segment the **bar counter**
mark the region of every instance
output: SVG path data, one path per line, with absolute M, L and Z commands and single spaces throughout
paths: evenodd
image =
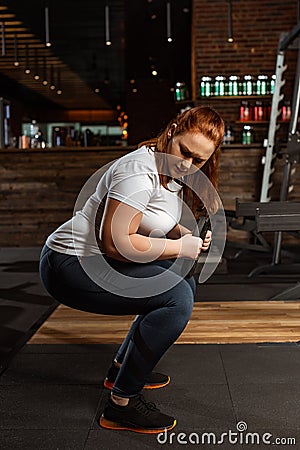
M 46 237 L 60 224 L 71 217 L 77 196 L 84 184 L 95 171 L 109 162 L 133 151 L 136 147 L 83 147 L 35 149 L 0 149 L 0 183 L 1 189 L 0 220 L 0 246 L 38 246 L 42 245 Z M 245 201 L 252 201 L 259 200 L 260 187 L 263 167 L 261 163 L 261 158 L 264 153 L 264 148 L 258 144 L 249 145 L 235 144 L 223 146 L 221 156 L 219 192 L 225 209 L 234 209 L 236 196 Z M 278 160 L 279 169 L 275 174 L 274 180 L 278 191 L 280 186 L 280 174 L 282 170 L 282 161 Z M 297 187 L 298 195 L 295 199 L 299 200 L 299 190 Z M 299 174 L 297 182 L 299 187 Z

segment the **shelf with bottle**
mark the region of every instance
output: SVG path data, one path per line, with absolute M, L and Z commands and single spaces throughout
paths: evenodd
M 236 131 L 232 125 L 227 124 L 225 128 L 225 131 L 223 140 L 223 144 L 224 146 L 236 144 L 242 145 L 243 147 L 247 145 L 257 144 L 257 142 L 255 138 L 254 128 L 250 125 L 244 125 L 242 130 Z
M 263 99 L 261 98 L 267 99 L 271 99 L 273 95 L 267 94 L 269 95 L 248 95 L 230 96 L 226 95 L 222 96 L 215 96 L 199 97 L 197 98 L 195 103 L 199 104 L 203 104 L 203 101 L 211 101 L 230 100 L 257 99 Z
M 254 104 L 247 100 L 243 100 L 240 104 L 239 111 L 239 117 L 238 122 L 243 123 L 268 124 L 270 119 L 271 111 L 271 103 L 260 100 L 256 100 Z M 291 117 L 291 110 L 290 101 L 286 100 L 283 104 L 281 108 L 281 113 L 278 121 L 282 123 L 288 123 Z
M 232 123 L 238 127 L 233 126 L 231 134 L 239 136 L 243 145 L 250 144 L 263 140 L 270 122 L 271 108 L 270 102 L 265 102 L 260 99 L 255 101 L 254 103 L 247 100 L 241 101 L 239 108 L 239 115 L 238 119 Z M 281 113 L 277 122 L 279 124 L 289 124 L 291 116 L 291 112 L 290 101 L 286 100 L 281 107 Z M 226 138 L 224 143 L 227 143 Z
M 202 76 L 199 87 L 199 99 L 208 98 L 221 98 L 225 99 L 240 98 L 258 96 L 258 97 L 271 96 L 274 92 L 276 77 L 274 74 L 270 76 L 261 74 L 255 76 L 251 75 L 237 76 L 239 75 L 231 75 L 227 77 L 223 75 L 219 75 L 214 77 L 210 76 Z
M 31 123 L 22 123 L 22 135 L 20 136 L 18 149 L 40 148 L 45 149 L 45 148 L 72 147 L 84 147 L 117 146 L 117 145 L 126 146 L 128 141 L 124 137 L 124 129 L 118 124 L 85 124 L 77 122 L 61 122 L 39 123 L 38 125 L 34 119 Z
M 246 145 L 251 145 L 257 143 L 255 139 L 255 135 L 253 127 L 249 125 L 244 125 L 243 129 L 238 132 L 231 125 L 227 124 L 225 128 L 225 131 L 223 140 L 223 144 L 224 146 L 238 144 L 243 146 Z

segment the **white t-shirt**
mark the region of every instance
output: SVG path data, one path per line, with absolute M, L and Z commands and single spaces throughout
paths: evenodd
M 47 238 L 46 243 L 48 247 L 61 253 L 82 256 L 90 256 L 101 253 L 95 237 L 95 218 L 100 203 L 104 196 L 118 200 L 135 208 L 143 213 L 138 233 L 146 236 L 157 237 L 163 237 L 179 223 L 182 210 L 182 202 L 181 198 L 182 188 L 176 181 L 170 181 L 168 185 L 170 191 L 161 186 L 157 169 L 154 152 L 145 145 L 113 162 L 108 169 L 101 177 L 94 192 L 89 197 L 82 208 L 73 217 L 58 228 Z M 101 225 L 99 235 L 101 240 Z

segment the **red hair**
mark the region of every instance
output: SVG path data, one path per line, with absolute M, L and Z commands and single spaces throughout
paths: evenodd
M 173 137 L 187 132 L 196 133 L 200 133 L 213 142 L 215 146 L 215 150 L 207 161 L 200 169 L 207 177 L 216 190 L 218 186 L 218 178 L 220 154 L 224 133 L 224 122 L 218 113 L 213 109 L 207 106 L 200 106 L 189 109 L 178 115 L 175 119 L 170 121 L 166 127 L 157 138 L 151 139 L 140 143 L 138 147 L 145 145 L 156 152 L 168 154 L 168 147 L 169 139 L 168 133 L 171 129 Z M 197 194 L 190 188 L 186 185 L 183 186 L 183 199 L 191 209 L 196 218 L 203 213 L 206 209 Z M 158 171 L 161 185 L 168 189 L 167 185 L 170 180 L 170 176 L 166 175 L 167 172 L 162 167 L 161 159 L 159 159 L 159 163 Z

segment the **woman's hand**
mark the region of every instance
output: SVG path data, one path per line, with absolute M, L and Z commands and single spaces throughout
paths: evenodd
M 204 251 L 207 251 L 211 242 L 212 238 L 212 233 L 209 229 L 206 234 L 205 238 L 202 245 L 202 249 L 200 250 Z
M 194 236 L 193 237 L 190 233 L 185 235 L 179 239 L 181 245 L 180 246 L 180 251 L 178 257 L 186 258 L 194 260 L 197 260 L 200 254 L 203 244 L 203 242 L 201 238 Z

